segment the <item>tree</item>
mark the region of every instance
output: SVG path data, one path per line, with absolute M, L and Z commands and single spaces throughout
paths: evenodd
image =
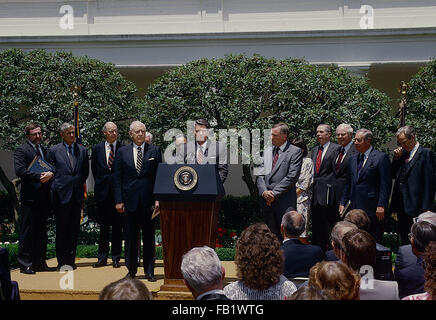
M 395 127 L 395 122 L 387 96 L 369 86 L 365 78 L 351 74 L 348 70 L 333 65 L 325 66 L 310 65 L 304 60 L 291 59 L 277 60 L 255 55 L 250 57 L 243 55 L 229 55 L 224 58 L 214 59 L 200 59 L 170 70 L 152 84 L 145 96 L 145 113 L 143 118 L 147 126 L 155 131 L 157 143 L 166 146 L 169 142 L 163 141 L 163 135 L 169 128 L 176 128 L 186 133 L 186 121 L 198 118 L 206 118 L 215 124 L 214 129 L 247 129 L 251 132 L 255 129 L 265 130 L 272 127 L 275 122 L 287 122 L 294 136 L 299 135 L 305 138 L 309 147 L 315 144 L 315 129 L 319 123 L 329 123 L 333 128 L 343 122 L 349 123 L 356 129 L 366 127 L 374 132 L 376 146 L 381 146 L 389 139 Z M 257 198 L 257 190 L 251 175 L 251 166 L 245 163 L 243 178 L 253 198 Z
M 24 128 L 28 122 L 33 121 L 39 122 L 44 131 L 44 143 L 50 146 L 60 142 L 59 127 L 64 122 L 73 122 L 73 97 L 71 89 L 76 85 L 82 89 L 78 97 L 80 116 L 80 125 L 84 145 L 90 147 L 102 139 L 102 127 L 107 120 L 117 122 L 122 138 L 127 136 L 127 125 L 126 120 L 137 118 L 141 111 L 141 105 L 135 94 L 137 90 L 133 83 L 124 79 L 112 64 L 85 57 L 75 57 L 71 53 L 63 52 L 50 53 L 44 50 L 35 50 L 28 52 L 16 49 L 11 49 L 0 52 L 0 138 L 4 143 L 2 147 L 6 150 L 13 150 L 24 141 Z M 13 185 L 4 174 L 0 174 L 0 178 L 16 210 L 18 204 Z
M 421 68 L 415 76 L 411 79 L 409 88 L 406 93 L 407 106 L 406 109 L 406 125 L 409 125 L 415 128 L 417 132 L 419 142 L 426 147 L 431 148 L 433 152 L 436 152 L 436 77 L 436 58 L 433 58 L 430 62 Z

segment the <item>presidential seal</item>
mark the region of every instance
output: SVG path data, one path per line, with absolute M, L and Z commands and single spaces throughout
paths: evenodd
M 188 191 L 192 190 L 197 184 L 198 182 L 198 176 L 196 171 L 191 167 L 187 166 L 182 166 L 184 167 L 181 167 L 175 172 L 174 177 L 174 181 L 175 185 L 179 190 L 184 191 Z

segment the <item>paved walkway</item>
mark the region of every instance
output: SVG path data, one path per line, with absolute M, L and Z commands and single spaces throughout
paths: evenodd
M 98 259 L 93 258 L 76 258 L 77 269 L 70 273 L 54 272 L 38 272 L 34 275 L 28 275 L 20 273 L 19 269 L 15 269 L 11 273 L 12 280 L 17 281 L 19 286 L 21 299 L 26 300 L 90 300 L 98 299 L 99 292 L 108 284 L 124 277 L 127 273 L 127 270 L 122 259 L 121 268 L 114 269 L 111 264 L 111 260 L 108 261 L 108 266 L 99 268 L 92 268 L 92 266 Z M 137 278 L 145 283 L 147 287 L 153 295 L 154 299 L 168 300 L 179 299 L 193 299 L 190 293 L 160 291 L 160 287 L 164 281 L 164 269 L 162 260 L 156 260 L 155 269 L 156 282 L 150 282 L 145 279 L 142 267 L 138 268 Z M 226 271 L 225 284 L 236 280 L 236 273 L 234 261 L 222 261 L 223 265 Z M 47 261 L 47 264 L 51 267 L 55 267 L 58 261 L 54 258 Z

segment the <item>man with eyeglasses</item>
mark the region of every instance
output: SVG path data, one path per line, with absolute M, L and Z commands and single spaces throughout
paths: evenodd
M 55 269 L 48 267 L 46 263 L 47 231 L 47 221 L 50 210 L 50 189 L 53 172 L 49 170 L 40 174 L 27 170 L 35 157 L 43 158 L 46 162 L 51 162 L 49 157 L 47 148 L 41 144 L 43 137 L 42 127 L 37 123 L 31 122 L 25 126 L 25 132 L 27 140 L 14 151 L 14 163 L 16 176 L 21 178 L 21 182 L 20 199 L 21 203 L 20 220 L 20 232 L 18 254 L 17 258 L 20 266 L 20 272 L 26 274 L 34 274 L 38 271 L 54 271 Z
M 118 129 L 115 123 L 107 121 L 103 127 L 103 133 L 105 140 L 92 148 L 91 168 L 95 182 L 94 190 L 98 213 L 98 221 L 100 225 L 98 260 L 93 266 L 95 268 L 106 266 L 109 250 L 109 231 L 112 226 L 112 245 L 111 250 L 113 268 L 119 268 L 122 248 L 122 229 L 124 222 L 124 216 L 115 210 L 115 203 L 113 195 L 113 168 L 117 152 L 124 145 L 118 141 Z
M 405 126 L 398 129 L 396 136 L 397 142 L 399 147 L 394 150 L 394 157 L 392 161 L 392 173 L 395 180 L 391 202 L 391 211 L 397 213 L 399 230 L 402 245 L 408 244 L 409 240 L 407 236 L 413 223 L 413 218 L 428 210 L 432 210 L 433 203 L 435 196 L 435 159 L 434 155 L 430 149 L 425 148 L 417 141 L 415 129 L 409 126 Z

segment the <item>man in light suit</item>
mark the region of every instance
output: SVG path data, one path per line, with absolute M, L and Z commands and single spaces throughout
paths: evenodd
M 257 177 L 256 182 L 261 198 L 261 204 L 265 222 L 269 228 L 278 238 L 281 243 L 283 239 L 280 229 L 282 218 L 287 211 L 296 211 L 296 190 L 295 185 L 298 180 L 300 174 L 302 163 L 303 153 L 301 149 L 293 145 L 288 141 L 289 133 L 289 128 L 285 123 L 280 123 L 273 126 L 271 133 L 271 140 L 274 148 L 269 147 L 264 152 L 263 164 L 260 173 Z
M 120 148 L 115 158 L 114 175 L 114 182 L 113 186 L 114 192 L 115 207 L 118 212 L 126 214 L 126 242 L 125 257 L 126 265 L 129 271 L 127 275 L 133 278 L 136 276 L 138 265 L 138 236 L 141 228 L 143 239 L 143 261 L 145 276 L 150 281 L 156 281 L 154 274 L 154 261 L 155 245 L 152 221 L 151 219 L 152 213 L 151 206 L 159 207 L 159 203 L 154 198 L 153 192 L 158 165 L 162 160 L 160 147 L 145 143 L 145 136 L 146 130 L 144 124 L 138 121 L 133 121 L 130 126 L 129 133 L 133 143 Z
M 118 130 L 116 124 L 112 122 L 106 122 L 103 128 L 103 133 L 106 140 L 93 147 L 92 151 L 91 168 L 95 182 L 94 191 L 97 205 L 100 228 L 98 262 L 92 266 L 95 268 L 106 266 L 109 249 L 109 230 L 112 226 L 112 246 L 111 251 L 113 268 L 120 268 L 120 259 L 122 248 L 122 232 L 124 221 L 124 215 L 115 210 L 115 204 L 113 196 L 113 169 L 117 151 L 123 146 L 118 140 Z
M 25 128 L 25 132 L 27 140 L 14 151 L 14 166 L 17 177 L 21 178 L 21 182 L 20 199 L 21 203 L 20 220 L 20 234 L 18 254 L 17 259 L 19 263 L 21 273 L 30 274 L 35 274 L 36 271 L 55 271 L 48 267 L 46 263 L 47 229 L 47 221 L 50 210 L 50 189 L 51 183 L 54 173 L 50 171 L 44 172 L 39 174 L 29 171 L 28 168 L 35 157 L 39 157 L 50 163 L 47 148 L 41 144 L 43 133 L 40 125 L 36 123 L 29 123 Z
M 84 201 L 84 186 L 89 173 L 89 162 L 87 149 L 75 142 L 75 129 L 73 125 L 68 123 L 63 123 L 60 128 L 60 132 L 63 142 L 54 146 L 48 151 L 55 168 L 54 180 L 51 187 L 52 198 L 56 221 L 56 252 L 58 263 L 58 268 L 67 265 L 74 269 L 76 268 L 75 261 L 76 249 L 80 225 L 81 211 Z
M 210 129 L 210 125 L 208 121 L 204 119 L 199 119 L 195 121 L 195 142 L 189 140 L 178 153 L 176 162 L 180 163 L 197 164 L 212 164 L 216 166 L 222 183 L 224 183 L 228 175 L 227 152 L 226 145 L 218 141 L 214 142 L 208 138 L 208 132 Z
M 312 149 L 311 154 L 311 158 L 315 164 L 312 203 L 312 244 L 319 245 L 324 252 L 328 249 L 330 233 L 333 227 L 340 218 L 337 209 L 335 209 L 333 185 L 335 177 L 335 161 L 339 153 L 340 146 L 330 141 L 332 133 L 331 127 L 326 124 L 321 124 L 317 126 L 316 137 L 319 144 Z
M 336 210 L 339 210 L 340 201 L 342 196 L 342 193 L 346 183 L 348 172 L 348 164 L 349 160 L 353 154 L 357 152 L 354 145 L 353 141 L 353 128 L 348 124 L 340 124 L 336 129 L 336 134 L 338 142 L 340 146 L 339 152 L 337 156 L 334 160 L 334 178 L 333 183 L 334 203 Z
M 388 206 L 391 187 L 391 165 L 388 155 L 375 149 L 372 145 L 373 136 L 371 131 L 363 128 L 356 132 L 355 141 L 355 147 L 358 152 L 351 157 L 349 162 L 347 183 L 346 183 L 340 204 L 340 213 L 349 200 L 351 203 L 349 208 L 354 209 L 361 209 L 366 212 L 370 220 L 370 232 L 378 244 L 382 242 L 383 228 L 383 222 L 385 215 L 385 210 Z
M 416 139 L 415 129 L 409 126 L 405 126 L 397 130 L 396 134 L 397 142 L 400 147 L 394 150 L 394 157 L 392 163 L 392 175 L 395 180 L 391 202 L 391 211 L 397 213 L 400 237 L 402 245 L 409 244 L 408 234 L 413 223 L 413 218 L 418 216 L 421 212 L 431 211 L 435 195 L 435 187 L 436 183 L 435 174 L 435 158 L 431 150 L 423 147 L 419 143 Z

